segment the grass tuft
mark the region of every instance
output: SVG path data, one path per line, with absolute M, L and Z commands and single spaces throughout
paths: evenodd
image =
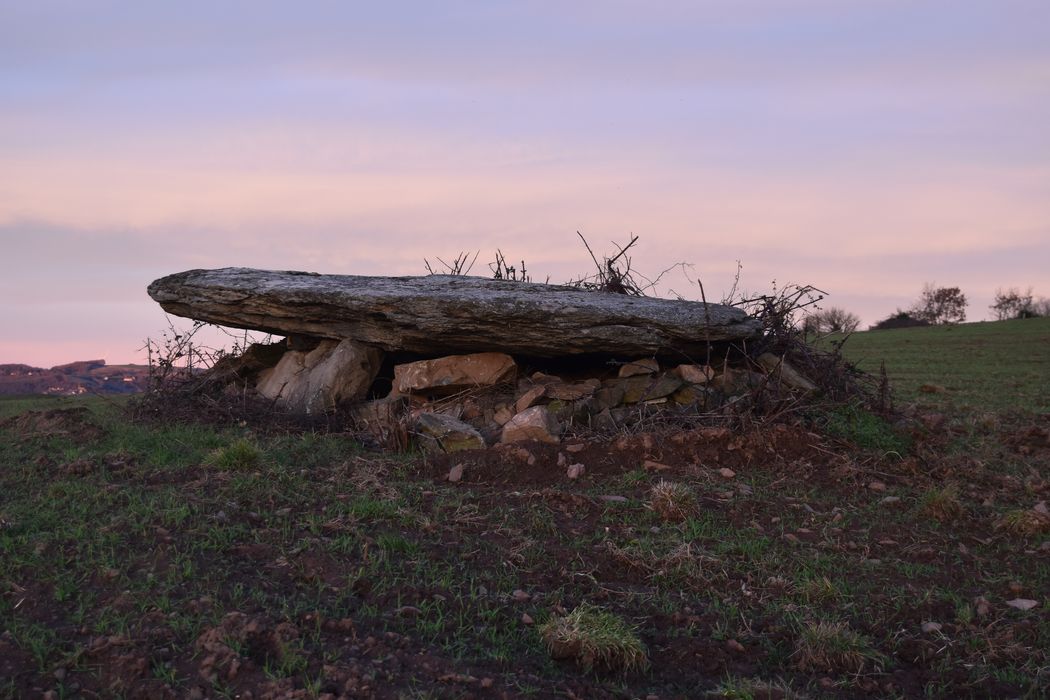
M 870 665 L 880 668 L 883 656 L 873 649 L 868 639 L 850 628 L 846 623 L 822 621 L 805 625 L 800 631 L 792 656 L 798 670 L 831 673 L 840 672 L 859 673 Z
M 585 670 L 595 670 L 620 671 L 626 674 L 643 671 L 648 668 L 649 662 L 645 648 L 632 627 L 617 616 L 586 603 L 582 603 L 567 615 L 550 619 L 538 629 L 553 659 L 573 659 Z
M 653 486 L 650 492 L 649 508 L 655 512 L 661 519 L 667 522 L 682 522 L 694 512 L 696 505 L 696 499 L 694 494 L 688 486 L 666 480 L 662 480 Z
M 214 451 L 208 456 L 208 463 L 223 470 L 251 470 L 256 468 L 261 464 L 263 453 L 257 446 L 245 439 L 239 439 L 230 444 Z
M 949 522 L 963 515 L 963 506 L 959 499 L 958 487 L 952 483 L 943 487 L 930 490 L 923 495 L 920 502 L 922 513 L 941 522 Z
M 820 576 L 807 580 L 798 586 L 798 592 L 805 601 L 809 603 L 818 603 L 831 601 L 836 599 L 840 596 L 840 592 L 836 586 L 825 576 Z
M 1032 509 L 1015 509 L 1005 513 L 996 524 L 996 528 L 1012 534 L 1025 536 L 1034 535 L 1050 532 L 1050 516 Z

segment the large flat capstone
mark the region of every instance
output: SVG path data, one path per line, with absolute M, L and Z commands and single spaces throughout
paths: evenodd
M 456 352 L 499 351 L 523 356 L 550 357 L 596 353 L 625 357 L 701 355 L 709 341 L 743 340 L 758 335 L 760 324 L 738 309 L 722 305 L 577 290 L 573 287 L 459 276 L 375 277 L 272 271 L 244 268 L 185 271 L 155 280 L 148 288 L 149 295 L 171 314 L 217 324 L 284 335 L 303 335 L 340 340 L 351 339 L 387 350 L 437 354 Z

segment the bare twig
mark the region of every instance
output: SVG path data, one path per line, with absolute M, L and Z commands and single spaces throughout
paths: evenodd
M 480 250 L 474 253 L 472 258 L 468 252 L 461 252 L 449 263 L 439 257 L 435 259 L 444 266 L 445 270 L 439 273 L 435 273 L 431 265 L 427 259 L 424 259 L 424 264 L 426 269 L 430 275 L 441 274 L 457 276 L 463 276 L 468 275 L 475 263 L 480 252 Z

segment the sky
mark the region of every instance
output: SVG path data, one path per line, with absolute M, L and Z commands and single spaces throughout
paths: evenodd
M 985 319 L 997 288 L 1017 287 L 1050 297 L 1050 2 L 1043 0 L 828 0 L 365 2 L 67 2 L 0 0 L 0 362 L 44 366 L 85 359 L 140 363 L 145 338 L 158 338 L 170 322 L 145 292 L 152 279 L 185 269 L 242 266 L 364 275 L 424 275 L 424 261 L 480 251 L 473 273 L 485 275 L 496 251 L 526 263 L 535 280 L 561 282 L 591 271 L 578 230 L 600 254 L 638 235 L 631 269 L 651 278 L 677 263 L 655 291 L 698 300 L 700 279 L 710 299 L 729 292 L 740 264 L 740 290 L 759 294 L 789 284 L 812 284 L 830 293 L 824 304 L 856 312 L 867 325 L 913 303 L 926 283 L 960 287 L 970 301 L 968 320 Z

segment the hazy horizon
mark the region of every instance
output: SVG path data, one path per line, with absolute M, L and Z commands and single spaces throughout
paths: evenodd
M 742 262 L 741 288 L 760 294 L 776 284 L 812 284 L 831 293 L 825 304 L 858 313 L 865 327 L 914 302 L 926 282 L 960 287 L 969 299 L 968 320 L 985 319 L 996 288 L 1017 287 L 1050 297 L 1050 4 L 1041 0 L 744 2 L 596 2 L 501 5 L 477 2 L 360 7 L 326 1 L 303 8 L 268 2 L 145 6 L 114 2 L 9 4 L 0 10 L 0 240 L 7 264 L 0 282 L 0 362 L 47 366 L 101 357 L 114 364 L 143 360 L 137 349 L 168 327 L 163 313 L 144 291 L 151 280 L 186 269 L 240 266 L 366 275 L 424 274 L 423 260 L 481 250 L 475 272 L 482 275 L 496 250 L 527 263 L 535 279 L 563 282 L 592 265 L 575 232 L 580 230 L 598 252 L 639 235 L 634 268 L 650 277 L 678 261 L 695 265 L 688 275 L 669 273 L 664 290 L 699 299 L 691 280 L 702 278 L 709 297 L 722 297 Z

